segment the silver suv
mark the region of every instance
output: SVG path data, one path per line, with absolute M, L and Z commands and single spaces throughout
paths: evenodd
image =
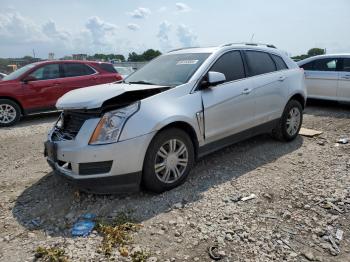
M 122 82 L 95 86 L 71 91 L 60 98 L 56 105 L 63 113 L 49 134 L 45 147 L 45 153 L 49 163 L 59 174 L 68 178 L 84 190 L 97 193 L 128 192 L 139 188 L 141 184 L 147 189 L 156 192 L 162 192 L 175 187 L 184 182 L 196 160 L 204 155 L 241 140 L 262 133 L 271 133 L 280 140 L 291 141 L 297 136 L 302 123 L 306 95 L 303 72 L 292 60 L 272 46 L 265 46 L 254 44 L 229 44 L 217 47 L 180 49 L 172 51 L 155 59 L 131 75 Z

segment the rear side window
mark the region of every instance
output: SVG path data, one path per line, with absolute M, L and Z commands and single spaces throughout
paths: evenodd
M 224 74 L 226 78 L 226 82 L 232 81 L 244 78 L 245 74 L 243 62 L 241 55 L 239 51 L 232 51 L 234 52 L 229 52 L 221 56 L 215 63 L 210 70 L 211 71 L 219 72 Z
M 37 80 L 46 80 L 60 78 L 60 74 L 59 65 L 57 64 L 47 64 L 49 65 L 45 65 L 39 68 L 30 74 L 30 76 L 35 78 Z
M 275 62 L 277 69 L 278 70 L 284 70 L 289 68 L 287 66 L 283 59 L 279 56 L 271 54 L 272 57 Z
M 71 77 L 89 75 L 94 74 L 95 72 L 93 69 L 88 66 L 84 64 L 76 63 L 65 63 L 67 64 L 63 64 L 62 67 L 64 73 L 64 77 Z
M 337 67 L 338 59 L 330 58 L 326 58 L 328 59 L 321 59 L 315 60 L 313 64 L 313 68 L 310 70 L 319 71 L 336 71 Z
M 269 54 L 263 52 L 255 51 L 246 51 L 246 55 L 248 64 L 250 71 L 250 75 L 253 76 L 268 73 L 275 71 L 276 71 L 276 67 L 274 62 L 270 56 Z
M 100 66 L 99 67 L 105 71 L 109 72 L 110 73 L 117 73 L 116 69 L 114 68 L 112 64 L 102 63 L 98 65 Z
M 343 66 L 342 71 L 350 72 L 350 58 L 347 58 L 343 59 Z

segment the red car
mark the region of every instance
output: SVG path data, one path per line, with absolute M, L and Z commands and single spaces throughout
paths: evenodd
M 39 62 L 27 65 L 4 77 L 0 82 L 0 127 L 9 126 L 14 124 L 20 119 L 21 115 L 25 115 L 33 113 L 55 110 L 56 101 L 64 94 L 74 89 L 101 84 L 113 82 L 122 80 L 122 78 L 110 63 L 106 63 L 86 61 L 71 61 L 49 61 Z

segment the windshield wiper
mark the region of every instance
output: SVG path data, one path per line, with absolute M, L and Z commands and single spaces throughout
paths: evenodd
M 156 85 L 156 84 L 146 81 L 140 80 L 142 81 L 135 81 L 127 82 L 125 83 L 132 84 L 137 84 L 152 85 Z

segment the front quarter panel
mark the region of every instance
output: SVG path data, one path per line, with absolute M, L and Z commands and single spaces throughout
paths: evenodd
M 199 140 L 200 140 L 201 136 L 196 118 L 196 113 L 202 111 L 202 106 L 200 92 L 190 93 L 193 83 L 187 83 L 151 97 L 149 97 L 141 101 L 141 105 L 139 111 L 132 116 L 126 123 L 121 134 L 120 141 L 131 139 L 140 136 L 157 131 L 170 124 L 178 121 L 185 122 L 193 127 L 196 133 Z

